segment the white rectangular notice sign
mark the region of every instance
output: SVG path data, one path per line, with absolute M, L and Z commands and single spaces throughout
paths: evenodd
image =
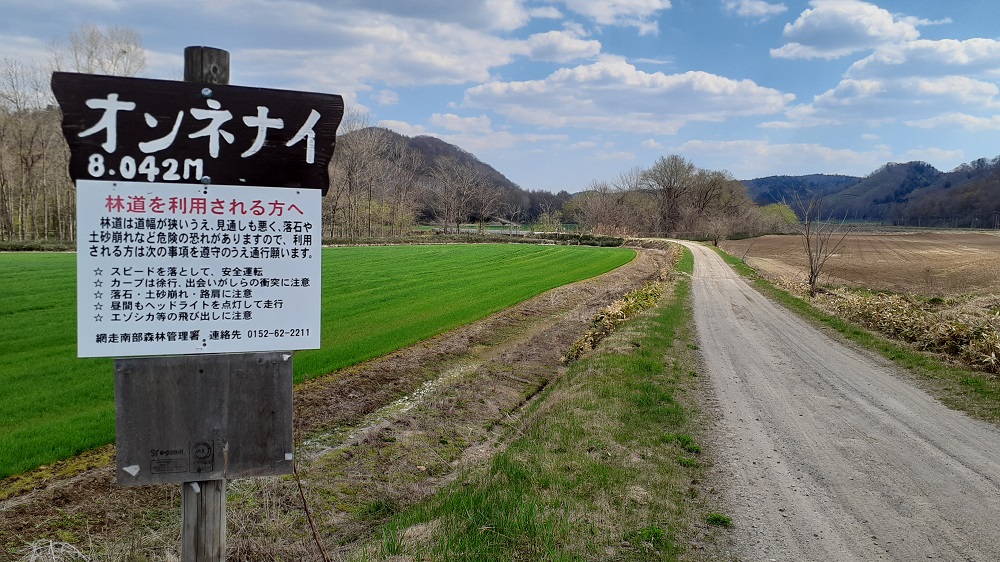
M 321 190 L 312 189 L 95 181 L 77 181 L 78 249 L 78 356 L 85 357 L 164 355 L 295 350 L 320 348 L 321 268 Z

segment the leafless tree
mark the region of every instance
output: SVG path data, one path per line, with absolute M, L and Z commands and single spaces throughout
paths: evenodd
M 405 146 L 401 143 L 393 143 L 391 150 L 391 165 L 386 181 L 386 203 L 390 209 L 388 220 L 389 235 L 401 235 L 415 225 L 416 213 L 416 198 L 419 192 L 418 188 L 421 182 L 420 171 L 424 165 L 422 156 L 416 151 Z
M 54 40 L 51 46 L 52 69 L 92 74 L 100 74 L 120 76 L 138 76 L 145 68 L 145 53 L 139 33 L 133 29 L 115 26 L 105 28 L 85 24 L 69 35 L 68 41 Z
M 815 296 L 818 291 L 818 280 L 829 258 L 839 250 L 849 232 L 845 225 L 847 219 L 836 221 L 824 216 L 823 205 L 823 197 L 819 195 L 814 195 L 808 198 L 797 193 L 793 199 L 791 206 L 798 216 L 798 221 L 791 224 L 792 228 L 801 236 L 803 246 L 808 262 L 808 270 L 807 274 L 810 296 Z
M 472 212 L 477 191 L 487 183 L 482 174 L 474 168 L 460 162 L 457 158 L 447 156 L 438 159 L 431 173 L 432 180 L 425 195 L 426 203 L 443 229 L 447 232 L 453 224 L 457 233 L 462 223 L 466 221 Z
M 47 72 L 40 65 L 6 58 L 0 65 L 0 238 L 25 240 L 55 237 L 73 237 L 64 220 L 66 213 L 65 203 L 71 199 L 66 193 L 69 181 L 65 171 L 68 155 L 60 134 L 58 113 L 51 105 L 51 93 L 48 88 Z
M 727 171 L 698 170 L 692 183 L 692 188 L 687 204 L 689 210 L 688 221 L 684 226 L 689 231 L 701 233 L 709 238 L 716 246 L 734 232 L 747 229 L 752 217 L 751 210 L 756 207 L 747 193 L 745 186 L 736 180 Z
M 525 210 L 526 204 L 518 198 L 511 197 L 511 193 L 507 193 L 500 203 L 500 211 L 503 217 L 507 222 L 507 226 L 511 231 L 519 229 L 521 223 L 525 218 Z
M 342 122 L 343 132 L 339 137 L 337 149 L 331 161 L 331 187 L 327 200 L 327 219 L 331 235 L 344 237 L 373 236 L 373 220 L 372 213 L 376 187 L 380 182 L 384 166 L 380 157 L 384 152 L 389 141 L 384 130 L 370 126 L 367 114 L 349 113 Z
M 621 236 L 648 231 L 650 227 L 650 213 L 643 210 L 642 199 L 649 199 L 642 191 L 644 169 L 635 167 L 621 173 L 609 182 L 603 181 L 593 182 L 585 193 L 580 196 L 577 213 L 582 226 L 594 233 Z
M 337 146 L 329 165 L 330 181 L 330 188 L 324 200 L 323 218 L 330 237 L 349 237 L 354 230 L 349 227 L 352 223 L 355 194 L 360 182 L 358 178 L 368 159 L 366 155 L 370 153 L 369 138 L 360 132 L 371 126 L 370 117 L 366 114 L 347 108 L 338 131 Z
M 578 195 L 573 202 L 575 213 L 581 226 L 592 232 L 596 232 L 617 222 L 617 218 L 614 208 L 615 195 L 612 191 L 611 185 L 606 181 L 594 181 L 588 187 L 586 191 Z
M 540 206 L 541 212 L 535 221 L 534 230 L 538 232 L 560 232 L 562 229 L 562 214 L 560 210 L 556 209 L 548 202 L 542 202 Z
M 62 70 L 132 76 L 144 69 L 145 59 L 138 32 L 125 28 L 102 29 L 88 25 L 71 34 L 67 43 L 54 42 L 47 62 L 27 59 L 4 59 L 0 64 L 0 239 L 33 240 L 55 238 L 66 240 L 75 240 L 75 200 L 74 187 L 67 174 L 68 148 L 61 135 L 59 112 L 49 86 L 51 70 Z
M 499 214 L 503 199 L 503 191 L 491 183 L 480 183 L 475 189 L 473 204 L 475 213 L 478 218 L 478 231 L 483 232 L 485 228 L 485 223 L 494 218 Z
M 618 176 L 611 182 L 595 182 L 581 198 L 576 210 L 583 224 L 592 231 L 617 235 L 636 234 L 659 235 L 668 234 L 710 238 L 717 243 L 734 232 L 743 229 L 751 222 L 749 210 L 756 207 L 747 194 L 745 186 L 733 178 L 728 172 L 699 169 L 679 155 L 659 158 L 650 169 L 634 168 Z
M 692 188 L 693 181 L 697 171 L 694 164 L 677 155 L 672 155 L 668 157 L 660 157 L 643 175 L 643 182 L 646 188 L 650 190 L 655 194 L 658 205 L 658 234 L 668 234 L 677 230 L 682 214 L 682 204 Z
M 384 128 L 374 126 L 369 114 L 348 110 L 341 124 L 337 147 L 330 164 L 331 187 L 324 201 L 324 222 L 327 236 L 348 238 L 398 236 L 412 228 L 416 219 L 416 199 L 420 190 L 424 165 L 421 155 L 401 141 L 399 136 Z

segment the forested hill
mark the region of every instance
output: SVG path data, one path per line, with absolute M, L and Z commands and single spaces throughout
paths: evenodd
M 943 172 L 924 162 L 888 163 L 863 178 L 831 175 L 777 176 L 744 181 L 749 193 L 758 204 L 764 205 L 776 202 L 792 202 L 797 194 L 807 199 L 813 195 L 823 195 L 825 213 L 828 217 L 875 221 L 912 226 L 995 227 L 1000 215 L 1000 156 L 992 159 L 982 158 L 960 166 L 951 172 Z
M 490 189 L 499 189 L 503 194 L 498 208 L 506 209 L 508 214 L 516 215 L 516 220 L 535 221 L 543 213 L 559 210 L 572 196 L 565 190 L 555 193 L 545 190 L 526 190 L 510 180 L 505 175 L 466 150 L 438 138 L 425 135 L 410 137 L 383 127 L 366 127 L 343 135 L 338 140 L 338 150 L 342 150 L 358 137 L 378 138 L 379 158 L 396 161 L 401 166 L 409 168 L 419 176 L 430 179 L 434 174 L 434 170 L 449 160 L 457 162 L 458 166 L 472 170 Z M 426 207 L 426 201 L 417 201 L 419 216 L 426 219 L 432 214 Z M 415 159 L 403 157 L 408 152 L 417 154 Z M 397 147 L 406 147 L 401 152 Z M 504 214 L 497 210 L 496 215 Z
M 798 195 L 807 197 L 811 194 L 829 196 L 857 183 L 863 178 L 853 176 L 813 174 L 801 176 L 772 176 L 742 181 L 748 187 L 748 193 L 754 201 L 760 205 L 767 205 L 775 203 L 790 202 Z
M 461 165 L 475 168 L 490 180 L 493 185 L 506 190 L 520 189 L 517 185 L 496 169 L 480 160 L 474 155 L 457 146 L 435 137 L 425 136 L 408 137 L 390 130 L 386 130 L 389 135 L 393 136 L 398 140 L 421 155 L 423 164 L 422 174 L 430 176 L 430 171 L 439 159 L 449 157 L 456 159 Z

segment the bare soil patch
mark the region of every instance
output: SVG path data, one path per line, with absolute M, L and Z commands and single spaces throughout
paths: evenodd
M 633 262 L 602 276 L 554 290 L 478 322 L 392 354 L 300 385 L 295 390 L 296 457 L 311 504 L 323 506 L 316 515 L 329 552 L 344 554 L 380 519 L 438 489 L 466 462 L 481 462 L 490 456 L 497 428 L 517 417 L 526 401 L 562 372 L 562 356 L 585 331 L 597 310 L 649 280 L 658 278 L 669 263 L 668 254 L 658 249 L 643 249 Z M 175 555 L 179 520 L 179 490 L 177 486 L 126 488 L 115 485 L 113 466 L 106 463 L 74 475 L 34 479 L 35 487 L 0 502 L 0 559 L 16 560 L 23 545 L 39 539 L 65 541 L 110 560 L 126 559 L 165 560 Z M 231 558 L 241 560 L 320 559 L 311 539 L 293 478 L 236 480 L 230 485 L 229 542 Z
M 849 234 L 836 254 L 831 256 L 824 269 L 819 283 L 842 286 L 861 286 L 873 289 L 944 297 L 965 294 L 986 294 L 1000 292 L 1000 234 L 991 232 L 944 231 L 885 234 Z M 753 239 L 725 241 L 720 246 L 733 256 L 745 257 L 748 264 L 772 279 L 792 283 L 805 282 L 807 263 L 800 235 L 770 235 Z

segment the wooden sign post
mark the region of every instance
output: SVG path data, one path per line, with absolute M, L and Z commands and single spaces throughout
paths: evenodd
M 341 96 L 228 86 L 229 53 L 215 48 L 185 48 L 185 83 L 54 72 L 51 85 L 63 111 L 63 132 L 71 148 L 70 175 L 78 184 L 78 356 L 85 357 L 115 356 L 116 436 L 116 476 L 120 485 L 182 483 L 182 562 L 220 562 L 226 558 L 226 479 L 286 474 L 293 471 L 292 402 L 292 350 L 320 347 L 321 199 L 329 184 L 327 169 L 344 109 Z
M 226 478 L 186 482 L 182 484 L 181 537 L 181 562 L 225 561 L 226 545 Z M 188 47 L 185 52 L 184 80 L 188 82 L 229 85 L 229 52 L 220 49 Z M 204 397 L 204 377 L 197 379 L 197 387 L 192 394 Z M 220 365 L 207 365 L 209 377 L 226 372 L 219 369 Z M 156 365 L 148 365 L 153 375 L 159 370 Z M 200 449 L 195 458 L 207 455 Z M 205 448 L 204 444 L 188 446 Z M 289 372 L 291 367 L 289 359 Z

